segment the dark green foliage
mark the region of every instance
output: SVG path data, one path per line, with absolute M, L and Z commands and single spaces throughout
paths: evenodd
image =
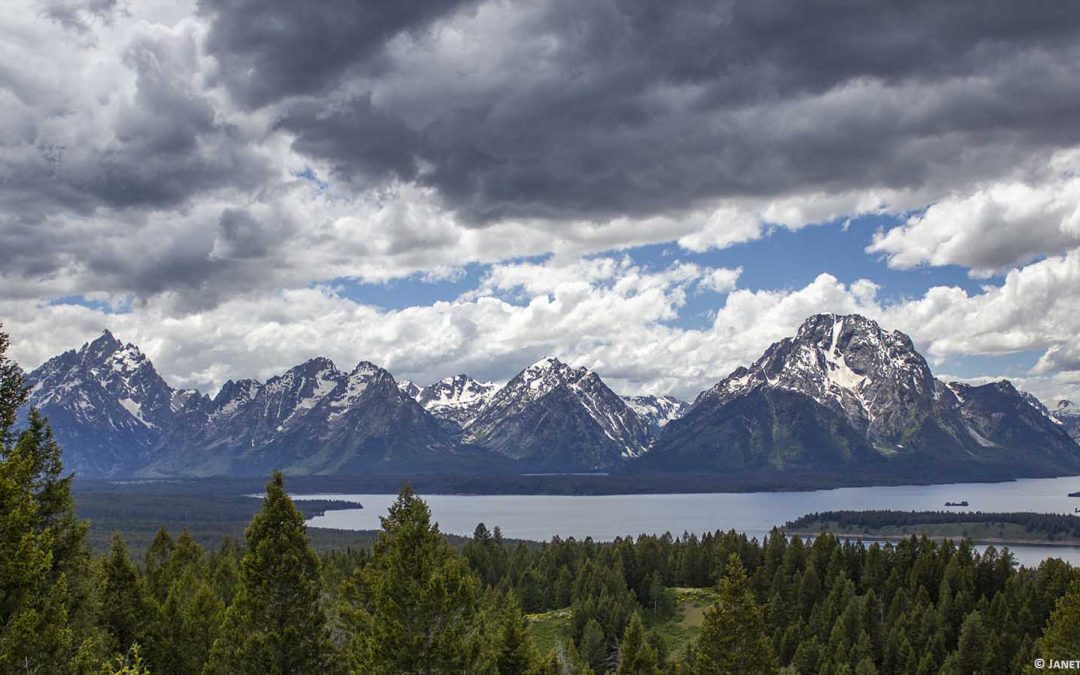
M 14 438 L 15 430 L 14 426 L 16 421 L 19 409 L 26 401 L 28 397 L 28 390 L 24 385 L 21 371 L 17 365 L 6 356 L 9 340 L 7 334 L 2 331 L 2 324 L 0 324 L 0 447 L 6 451 L 10 446 Z
M 736 554 L 731 554 L 725 566 L 725 575 L 719 583 L 719 598 L 706 614 L 701 634 L 698 640 L 693 666 L 694 671 L 703 675 L 710 673 L 771 673 L 776 671 L 776 663 L 771 644 L 767 638 L 761 610 L 754 597 L 740 559 Z
M 454 552 L 431 522 L 428 507 L 406 485 L 382 522 L 383 530 L 373 548 L 370 563 L 359 569 L 353 577 L 348 595 L 351 601 L 345 611 L 352 636 L 348 648 L 349 667 L 359 672 L 414 673 L 467 671 L 472 651 L 468 643 L 478 607 L 479 585 L 464 559 Z
M 1042 658 L 1066 660 L 1080 658 L 1080 607 L 1080 578 L 1077 578 L 1072 584 L 1068 592 L 1059 598 L 1046 626 L 1045 633 L 1038 643 L 1034 655 Z
M 605 672 L 609 656 L 609 651 L 603 629 L 595 619 L 589 618 L 583 630 L 582 635 L 578 643 L 578 653 L 584 664 L 589 666 L 593 672 Z
M 866 511 L 832 511 L 808 514 L 788 523 L 785 527 L 794 530 L 801 530 L 810 527 L 816 528 L 821 523 L 834 524 L 845 530 L 852 528 L 867 528 L 951 524 L 955 523 L 1004 524 L 1018 525 L 1052 540 L 1059 539 L 1080 539 L 1080 517 L 1069 514 L 1022 512 L 963 512 L 870 510 Z
M 31 409 L 28 427 L 20 432 L 13 428 L 19 408 L 27 398 L 19 369 L 6 358 L 7 336 L 0 331 L 0 673 L 17 670 L 32 672 L 64 672 L 70 669 L 79 651 L 90 659 L 99 641 L 93 622 L 94 601 L 89 596 L 88 559 L 84 544 L 86 525 L 75 518 L 70 491 L 71 478 L 62 476 L 61 453 L 44 418 Z
M 254 673 L 270 675 L 329 671 L 333 662 L 334 652 L 329 636 L 325 617 L 319 603 L 319 559 L 309 545 L 302 516 L 285 493 L 282 474 L 276 473 L 268 486 L 262 507 L 249 526 L 246 539 L 247 549 L 240 566 L 240 584 L 233 602 L 228 608 L 220 634 L 213 644 L 207 668 L 209 673 Z
M 103 562 L 101 596 L 100 623 L 109 636 L 109 653 L 124 654 L 135 644 L 146 645 L 154 642 L 158 626 L 156 608 L 147 591 L 144 578 L 129 558 L 123 538 L 117 533 L 113 539 L 110 556 Z
M 155 672 L 166 674 L 202 673 L 223 620 L 225 604 L 210 584 L 208 567 L 201 549 L 185 531 L 175 544 L 169 547 L 171 551 L 167 558 L 158 559 L 159 584 L 168 585 L 168 591 L 160 606 L 160 633 L 152 659 Z
M 658 653 L 647 641 L 644 626 L 638 613 L 632 615 L 620 644 L 617 675 L 660 675 Z

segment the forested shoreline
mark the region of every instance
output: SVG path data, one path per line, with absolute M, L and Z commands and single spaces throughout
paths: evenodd
M 1016 567 L 1009 555 L 990 547 L 980 554 L 967 541 L 938 543 L 913 537 L 895 545 L 861 544 L 822 534 L 807 542 L 774 529 L 762 543 L 733 532 L 638 537 L 605 543 L 555 539 L 539 546 L 503 541 L 499 530 L 481 525 L 458 552 L 433 524 L 426 504 L 406 485 L 382 522 L 383 528 L 371 546 L 315 553 L 301 513 L 287 495 L 282 474 L 274 475 L 241 543 L 230 539 L 207 551 L 186 532 L 158 531 L 139 564 L 132 560 L 122 535 L 114 535 L 108 555 L 93 556 L 86 543 L 87 523 L 75 517 L 70 486 L 46 420 L 32 411 L 26 428 L 16 429 L 16 412 L 26 396 L 18 369 L 2 358 L 6 342 L 0 337 L 0 672 L 133 674 L 146 673 L 770 673 L 997 673 L 1029 670 L 1035 658 L 1071 658 L 1080 652 L 1080 576 L 1072 566 L 1052 558 L 1034 569 Z M 711 603 L 694 638 L 676 651 L 657 629 L 675 613 L 674 589 L 710 589 Z M 568 636 L 544 651 L 537 648 L 530 626 L 535 614 L 555 610 L 569 614 Z
M 982 531 L 994 534 L 996 529 L 1004 540 L 1007 527 L 1009 532 L 1020 531 L 1044 543 L 1080 542 L 1080 517 L 1070 514 L 1022 512 L 975 512 L 864 510 L 860 511 L 830 511 L 808 514 L 787 523 L 785 529 L 792 532 L 818 532 L 823 530 L 840 534 L 862 534 L 874 536 L 887 536 L 892 533 L 920 528 L 933 532 L 935 526 L 983 526 Z

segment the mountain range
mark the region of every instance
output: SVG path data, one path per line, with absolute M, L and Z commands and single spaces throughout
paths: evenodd
M 314 358 L 264 382 L 242 380 L 226 382 L 213 398 L 195 390 L 171 388 L 137 346 L 122 343 L 107 331 L 91 342 L 49 360 L 27 375 L 32 404 L 46 414 L 64 451 L 65 465 L 82 477 L 139 478 L 261 475 L 278 468 L 297 474 L 599 472 L 826 474 L 904 475 L 917 479 L 1059 475 L 1080 472 L 1078 408 L 1064 401 L 1052 410 L 1005 380 L 979 386 L 938 380 L 905 334 L 885 330 L 864 316 L 811 316 L 792 337 L 773 344 L 752 366 L 739 368 L 689 403 L 669 396 L 619 396 L 594 371 L 549 357 L 528 366 L 502 386 L 460 374 L 420 388 L 365 360 L 346 373 L 326 358 Z

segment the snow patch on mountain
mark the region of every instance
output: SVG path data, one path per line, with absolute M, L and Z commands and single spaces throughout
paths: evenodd
M 669 423 L 683 416 L 689 408 L 690 404 L 675 397 L 669 396 L 642 395 L 623 397 L 628 406 L 652 427 L 658 431 Z
M 422 389 L 415 398 L 428 412 L 438 418 L 454 422 L 463 428 L 468 428 L 499 389 L 498 385 L 492 382 L 481 382 L 463 374 L 445 378 Z

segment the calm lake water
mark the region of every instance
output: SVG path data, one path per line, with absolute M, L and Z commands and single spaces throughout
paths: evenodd
M 734 529 L 760 539 L 772 528 L 808 513 L 832 510 L 892 509 L 897 510 L 1022 511 L 1049 513 L 1073 513 L 1080 500 L 1067 495 L 1080 490 L 1080 476 L 1048 479 L 1026 479 L 1003 483 L 873 487 L 791 492 L 574 496 L 534 495 L 422 495 L 443 532 L 470 536 L 478 523 L 501 527 L 504 537 L 543 541 L 555 536 L 608 540 L 625 535 L 697 532 Z M 309 520 L 310 526 L 352 530 L 377 530 L 395 494 L 314 494 L 294 495 L 294 499 L 333 499 L 359 503 L 363 508 L 331 511 Z M 1080 565 L 1080 548 L 1053 546 L 1010 546 L 1019 563 L 1031 566 L 1048 557 L 1059 557 Z M 945 508 L 945 501 L 968 501 L 967 508 Z

